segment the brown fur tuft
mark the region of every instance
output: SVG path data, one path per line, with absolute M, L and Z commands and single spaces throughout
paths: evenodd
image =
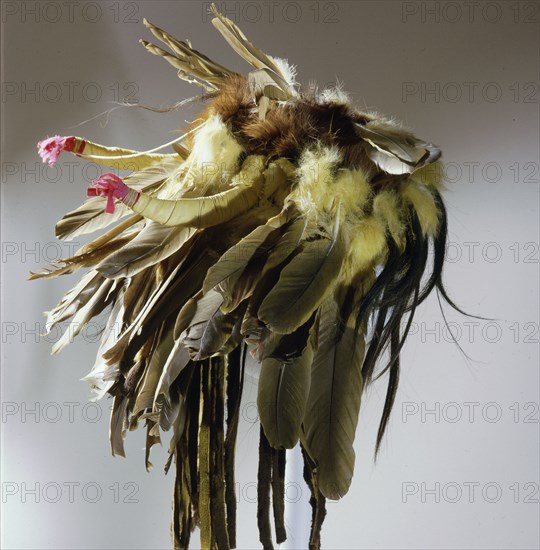
M 354 123 L 364 123 L 372 119 L 367 115 L 357 113 L 347 104 L 328 102 L 318 103 L 314 97 L 303 97 L 297 101 L 285 102 L 272 101 L 264 120 L 260 120 L 257 106 L 250 91 L 247 79 L 239 74 L 229 77 L 220 91 L 208 96 L 213 101 L 207 108 L 208 113 L 219 114 L 224 121 L 230 124 L 231 130 L 248 154 L 262 154 L 271 159 L 284 157 L 296 163 L 302 151 L 311 144 L 319 143 L 326 146 L 337 146 L 342 152 L 342 165 L 347 168 L 360 169 L 370 176 L 380 172 L 367 156 L 362 140 L 355 131 Z

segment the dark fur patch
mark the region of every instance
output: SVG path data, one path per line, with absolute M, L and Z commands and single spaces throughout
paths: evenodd
M 361 139 L 355 130 L 354 123 L 364 123 L 370 120 L 370 116 L 355 112 L 349 105 L 328 102 L 322 103 L 317 102 L 314 97 L 304 97 L 296 102 L 282 103 L 272 101 L 266 115 L 265 120 L 260 120 L 256 103 L 250 91 L 247 79 L 239 75 L 234 75 L 228 79 L 226 84 L 220 92 L 208 96 L 212 101 L 207 110 L 207 116 L 212 113 L 219 114 L 223 120 L 229 124 L 234 135 L 249 154 L 259 154 L 267 156 L 269 160 L 275 158 L 284 157 L 296 163 L 300 155 L 305 148 L 318 143 L 339 148 L 342 158 L 342 166 L 363 170 L 369 178 L 380 172 L 367 156 Z

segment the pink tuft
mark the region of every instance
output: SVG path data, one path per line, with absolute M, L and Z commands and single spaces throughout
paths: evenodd
M 114 213 L 114 198 L 117 198 L 121 200 L 125 199 L 129 189 L 125 184 L 121 178 L 112 173 L 106 173 L 101 175 L 99 179 L 92 181 L 92 187 L 88 188 L 87 193 L 88 196 L 99 196 L 107 198 L 107 203 L 105 209 L 105 213 Z
M 57 161 L 61 152 L 65 150 L 69 152 L 73 151 L 76 142 L 76 138 L 72 136 L 65 137 L 55 136 L 41 141 L 37 145 L 39 154 L 44 162 L 48 162 L 49 166 L 53 166 Z

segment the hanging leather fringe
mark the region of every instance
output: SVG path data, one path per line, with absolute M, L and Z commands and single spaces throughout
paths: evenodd
M 200 527 L 202 548 L 225 550 L 236 547 L 236 526 L 235 451 L 244 378 L 247 349 L 245 345 L 239 346 L 228 355 L 226 360 L 221 356 L 194 363 L 194 369 L 187 393 L 188 406 L 183 434 L 175 449 L 176 481 L 173 499 L 173 537 L 175 550 L 186 550 L 189 545 L 191 533 L 196 526 Z M 276 541 L 279 545 L 287 539 L 284 518 L 285 477 L 286 453 L 284 449 L 278 450 L 271 448 L 261 426 L 260 434 L 258 480 L 258 503 L 257 512 L 260 540 L 265 550 L 273 549 L 272 530 L 270 515 L 271 497 L 273 512 Z M 225 407 L 227 408 L 227 429 L 224 435 Z
M 312 508 L 312 522 L 309 543 L 309 550 L 320 550 L 321 546 L 321 530 L 326 514 L 326 506 L 325 508 L 326 499 L 319 489 L 317 479 L 316 470 L 312 461 L 303 446 L 301 447 L 304 460 L 304 465 L 303 476 L 311 492 L 310 504 Z
M 279 544 L 285 541 L 287 537 L 284 519 L 285 505 L 285 476 L 286 454 L 285 449 L 271 449 L 272 455 L 272 476 L 271 480 L 272 490 L 272 498 L 274 517 L 274 521 L 276 537 L 276 542 Z
M 226 550 L 230 548 L 227 525 L 226 515 L 224 449 L 224 393 L 225 371 L 225 357 L 215 357 L 210 360 L 210 393 L 212 400 L 211 405 L 212 411 L 210 448 L 211 452 L 210 473 L 211 492 L 210 497 L 210 505 L 212 525 L 212 530 L 217 548 Z
M 199 421 L 201 371 L 196 367 L 191 386 L 191 394 L 190 398 L 194 400 L 191 407 L 189 429 L 190 430 L 186 430 L 187 442 L 186 441 L 188 457 L 190 488 L 190 495 L 192 503 L 193 523 L 194 527 L 200 525 L 200 515 L 199 508 L 200 494 L 198 478 L 198 443 Z
M 198 465 L 199 505 L 201 540 L 201 547 L 207 549 L 214 548 L 215 539 L 212 528 L 211 505 L 211 500 L 212 496 L 211 489 L 212 460 L 211 439 L 212 416 L 211 381 L 211 369 L 210 360 L 205 360 L 200 363 L 201 369 L 201 381 L 200 390 L 201 394 L 200 413 L 199 440 Z
M 176 445 L 174 455 L 176 466 L 176 476 L 173 500 L 173 541 L 175 550 L 184 550 L 188 548 L 192 531 L 199 522 L 198 515 L 197 451 L 198 441 L 200 383 L 200 369 L 192 368 L 190 374 L 190 383 L 188 387 L 186 399 L 190 406 L 187 407 L 183 435 Z M 165 471 L 169 470 L 167 464 Z
M 259 454 L 257 493 L 258 498 L 257 503 L 257 516 L 259 531 L 259 538 L 264 550 L 273 550 L 272 536 L 270 518 L 270 495 L 272 471 L 272 451 L 261 425 L 260 431 Z
M 175 550 L 183 550 L 189 547 L 190 538 L 193 527 L 192 524 L 193 517 L 191 511 L 191 501 L 188 489 L 189 487 L 189 462 L 187 452 L 186 442 L 183 441 L 177 445 L 176 455 L 178 457 L 176 461 L 176 480 L 173 499 L 173 538 Z
M 237 503 L 236 499 L 235 462 L 235 454 L 241 399 L 242 394 L 247 346 L 239 346 L 228 355 L 227 362 L 226 390 L 227 396 L 227 429 L 225 441 L 225 496 L 227 519 L 227 529 L 230 548 L 236 548 L 236 509 Z
M 173 537 L 175 550 L 183 550 L 188 548 L 191 533 L 196 525 L 200 527 L 202 548 L 225 550 L 236 547 L 236 502 L 234 469 L 235 451 L 245 359 L 240 346 L 227 358 L 217 357 L 194 363 L 193 375 L 187 394 L 187 400 L 190 405 L 186 413 L 185 427 L 182 436 L 175 449 L 176 473 L 176 482 L 173 499 Z M 227 435 L 224 434 L 225 416 L 225 383 L 228 379 L 227 392 Z

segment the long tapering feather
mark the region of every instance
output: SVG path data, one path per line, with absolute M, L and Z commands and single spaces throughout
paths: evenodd
M 82 380 L 90 383 L 91 388 L 95 395 L 93 400 L 97 400 L 103 397 L 108 390 L 113 386 L 120 374 L 118 362 L 111 364 L 107 364 L 103 357 L 103 353 L 113 345 L 117 340 L 120 333 L 124 311 L 124 299 L 126 291 L 124 284 L 119 290 L 112 307 L 110 315 L 105 328 L 102 334 L 96 360 L 90 372 Z
M 78 335 L 91 319 L 103 311 L 106 306 L 110 303 L 111 299 L 110 291 L 112 290 L 114 282 L 106 280 L 98 287 L 90 299 L 78 310 L 70 324 L 59 340 L 55 344 L 52 349 L 53 354 L 57 353 L 70 343 L 74 337 Z
M 234 300 L 233 295 L 236 285 L 251 262 L 262 259 L 262 265 L 258 265 L 257 273 L 261 273 L 264 264 L 287 227 L 291 216 L 290 211 L 283 211 L 279 214 L 269 219 L 267 223 L 259 226 L 224 253 L 216 263 L 210 268 L 203 284 L 203 291 L 206 292 L 212 288 L 221 293 L 224 300 L 222 307 L 223 311 L 231 310 L 231 305 L 238 306 L 238 300 Z M 242 299 L 248 296 L 248 292 L 242 292 Z
M 213 61 L 203 54 L 192 48 L 189 42 L 179 41 L 155 25 L 143 18 L 143 23 L 152 33 L 157 38 L 166 44 L 174 53 L 173 55 L 145 41 L 140 42 L 152 53 L 163 57 L 172 65 L 179 69 L 180 73 L 180 77 L 191 82 L 188 75 L 190 75 L 210 85 L 205 87 L 212 89 L 218 89 L 223 83 L 225 79 L 235 73 L 221 65 Z
M 99 264 L 96 268 L 104 277 L 116 279 L 123 277 L 132 277 L 147 267 L 155 265 L 175 252 L 195 233 L 195 229 L 191 228 L 163 226 L 154 222 L 148 222 L 135 238 L 119 250 Z
M 283 93 L 285 98 L 293 98 L 298 96 L 297 91 L 292 87 L 293 82 L 289 82 L 291 75 L 285 74 L 279 64 L 270 56 L 266 54 L 252 44 L 238 27 L 231 20 L 219 13 L 215 5 L 213 3 L 211 9 L 216 18 L 212 19 L 212 23 L 230 45 L 237 53 L 257 70 L 261 70 L 274 81 L 276 85 Z
M 203 360 L 217 353 L 229 338 L 237 317 L 233 314 L 224 314 L 220 307 L 223 301 L 222 297 L 217 291 L 209 290 L 197 303 L 197 308 L 188 328 L 185 331 L 184 345 L 189 349 L 193 360 Z
M 257 406 L 261 423 L 270 445 L 275 448 L 293 448 L 298 441 L 301 426 L 304 416 L 309 391 L 313 356 L 313 344 L 309 342 L 302 354 L 286 361 L 270 357 L 262 360 L 258 387 Z
M 58 305 L 47 314 L 46 328 L 48 333 L 57 324 L 75 315 L 78 310 L 88 302 L 94 294 L 99 286 L 104 283 L 104 278 L 94 270 L 85 274 L 78 284 L 67 293 L 61 300 Z
M 355 456 L 353 445 L 358 418 L 362 389 L 361 367 L 365 348 L 363 335 L 356 332 L 353 321 L 345 325 L 340 313 L 339 305 L 331 295 L 321 306 L 319 313 L 318 349 L 312 365 L 311 386 L 304 419 L 305 447 L 317 465 L 319 487 L 324 496 L 331 499 L 338 499 L 347 493 L 353 476 Z
M 141 386 L 137 393 L 137 396 L 133 410 L 134 414 L 146 409 L 152 408 L 157 387 L 167 360 L 174 346 L 173 331 L 173 327 L 164 324 L 155 337 L 155 346 L 150 358 L 146 362 L 146 366 L 143 381 Z
M 322 238 L 303 242 L 301 250 L 282 271 L 278 282 L 261 304 L 258 314 L 259 319 L 275 331 L 281 333 L 290 333 L 309 319 L 315 309 L 319 306 L 332 283 L 339 276 L 345 252 L 345 246 L 339 231 L 339 215 L 337 215 L 332 234 L 330 238 Z
M 116 457 L 116 455 L 125 457 L 124 442 L 126 431 L 126 412 L 129 401 L 127 397 L 122 395 L 117 395 L 114 397 L 109 426 L 109 437 L 112 455 Z

